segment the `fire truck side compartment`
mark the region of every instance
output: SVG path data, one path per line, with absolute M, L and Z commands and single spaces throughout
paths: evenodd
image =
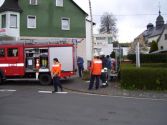
M 50 56 L 49 61 L 51 65 L 50 66 L 50 70 L 53 64 L 53 60 L 54 58 L 58 58 L 60 62 L 62 65 L 62 70 L 63 72 L 74 71 L 74 67 L 73 54 L 73 47 L 71 46 L 67 47 L 53 47 L 49 48 L 49 52 Z
M 31 72 L 29 71 L 34 72 L 35 72 L 37 71 L 36 66 L 36 62 L 37 64 L 36 60 L 39 59 L 40 61 L 40 68 L 44 68 L 42 69 L 48 68 L 48 49 L 46 48 L 27 48 L 26 47 L 25 52 L 26 58 L 25 56 L 26 64 L 26 72 Z

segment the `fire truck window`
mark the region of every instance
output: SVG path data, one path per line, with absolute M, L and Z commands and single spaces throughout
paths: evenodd
M 5 55 L 5 50 L 2 48 L 0 48 L 0 57 L 4 57 Z
M 16 48 L 9 48 L 8 51 L 8 57 L 17 57 L 18 55 L 18 49 Z

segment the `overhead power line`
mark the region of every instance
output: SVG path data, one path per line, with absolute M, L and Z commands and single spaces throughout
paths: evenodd
M 159 14 L 113 14 L 113 16 L 154 16 Z M 92 15 L 95 16 L 104 16 L 102 15 Z M 167 14 L 165 13 L 166 14 L 162 14 L 160 15 L 165 15 L 166 17 Z

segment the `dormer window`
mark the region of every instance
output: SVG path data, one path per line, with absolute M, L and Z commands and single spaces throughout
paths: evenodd
M 38 0 L 29 0 L 29 4 L 32 5 L 37 5 L 38 4 Z
M 63 0 L 56 0 L 56 6 L 61 7 L 63 7 Z

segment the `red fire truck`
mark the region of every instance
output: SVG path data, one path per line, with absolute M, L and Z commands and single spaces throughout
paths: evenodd
M 58 58 L 60 62 L 62 65 L 62 71 L 61 78 L 67 78 L 72 76 L 75 75 L 76 67 L 75 63 L 76 57 L 76 51 L 74 44 L 48 43 L 27 43 L 29 44 L 21 43 L 16 43 L 14 44 L 0 44 L 0 83 L 3 83 L 5 79 L 6 80 L 16 80 L 20 79 L 29 80 L 39 80 L 42 85 L 46 85 L 50 84 L 52 80 L 51 77 L 51 69 L 53 62 L 53 58 Z

